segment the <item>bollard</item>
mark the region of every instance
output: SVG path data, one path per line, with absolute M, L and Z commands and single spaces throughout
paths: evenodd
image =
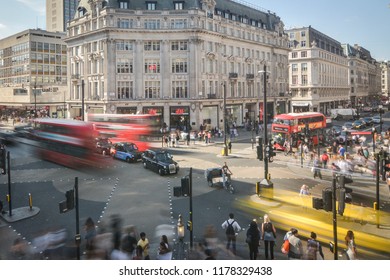
M 373 204 L 373 209 L 375 210 L 379 210 L 378 205 L 377 201 L 376 203 L 375 201 Z
M 28 196 L 29 196 L 29 202 L 30 212 L 32 209 L 32 196 L 30 192 Z
M 7 193 L 6 197 L 8 204 L 10 201 L 10 195 L 8 194 Z

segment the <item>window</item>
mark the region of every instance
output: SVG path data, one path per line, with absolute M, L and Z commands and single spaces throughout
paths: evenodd
M 300 47 L 306 47 L 306 41 L 301 41 L 300 45 L 302 46 Z
M 294 72 L 298 71 L 298 65 L 296 64 L 292 64 L 291 67 L 292 65 L 291 69 L 292 67 L 292 72 Z
M 160 29 L 160 20 L 156 19 L 146 19 L 144 22 L 144 28 L 147 29 Z
M 188 92 L 187 81 L 172 81 L 172 98 L 188 98 Z
M 126 81 L 118 81 L 117 84 L 117 98 L 120 99 L 133 99 L 133 93 L 132 82 Z
M 177 10 L 183 10 L 184 6 L 184 3 L 182 2 L 174 2 L 174 9 Z
M 301 76 L 302 80 L 302 85 L 307 85 L 308 84 L 308 80 L 307 77 L 309 76 L 305 75 L 303 75 Z
M 133 49 L 133 46 L 131 42 L 127 41 L 117 41 L 116 46 L 116 50 L 119 51 L 129 51 Z
M 119 8 L 122 9 L 128 9 L 128 2 L 127 1 L 123 1 L 123 0 L 119 2 Z
M 117 23 L 117 27 L 119 28 L 126 29 L 133 28 L 133 20 L 127 19 L 118 19 Z
M 295 33 L 291 32 L 289 35 L 289 37 L 290 39 L 294 39 L 295 37 Z
M 306 51 L 302 51 L 301 54 L 302 59 L 303 58 L 307 57 L 307 52 Z
M 306 36 L 306 32 L 305 31 L 301 31 L 301 37 L 305 37 Z
M 296 75 L 292 75 L 292 83 L 293 85 L 297 85 L 298 83 L 298 76 Z
M 133 66 L 129 59 L 118 59 L 117 62 L 117 73 L 133 73 Z
M 160 49 L 160 42 L 158 41 L 148 41 L 144 43 L 144 50 L 147 51 L 159 51 Z
M 187 28 L 187 19 L 172 19 L 171 22 L 171 29 L 180 29 Z
M 145 81 L 145 98 L 148 99 L 157 99 L 161 98 L 160 93 L 160 81 Z
M 301 66 L 301 70 L 302 72 L 306 72 L 307 70 L 307 63 L 302 63 Z
M 187 41 L 175 41 L 171 42 L 171 50 L 174 51 L 186 51 L 188 49 L 188 45 Z
M 147 10 L 156 10 L 156 2 L 146 2 L 146 6 Z
M 187 73 L 187 61 L 183 61 L 182 59 L 177 59 L 172 61 L 172 73 Z
M 149 59 L 147 60 L 145 60 L 145 73 L 150 73 L 148 74 L 155 73 L 160 73 L 160 62 L 159 60 Z
M 292 54 L 292 58 L 297 58 L 297 52 L 292 52 L 291 56 Z

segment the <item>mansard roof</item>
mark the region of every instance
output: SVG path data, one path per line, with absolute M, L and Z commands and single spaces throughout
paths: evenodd
M 276 31 L 278 25 L 281 21 L 280 17 L 268 10 L 266 10 L 246 2 L 239 0 L 157 0 L 84 0 L 80 0 L 78 10 L 83 10 L 87 13 L 91 13 L 91 3 L 98 2 L 103 3 L 103 7 L 108 7 L 118 9 L 121 2 L 126 2 L 129 10 L 146 10 L 147 6 L 147 3 L 156 3 L 156 10 L 173 10 L 175 3 L 179 2 L 183 3 L 183 10 L 196 9 L 202 9 L 202 3 L 206 3 L 211 4 L 211 6 L 215 5 L 214 13 L 220 12 L 221 15 L 229 14 L 232 15 L 236 15 L 236 20 L 239 21 L 243 18 L 247 18 L 249 20 L 253 20 L 262 24 L 262 27 L 272 31 Z M 77 17 L 76 13 L 75 17 Z

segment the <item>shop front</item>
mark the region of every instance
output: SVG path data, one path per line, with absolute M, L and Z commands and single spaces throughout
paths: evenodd
M 202 110 L 202 125 L 207 127 L 206 129 L 210 130 L 210 129 L 218 127 L 219 125 L 218 118 L 219 120 L 218 113 L 218 106 L 216 105 L 214 106 L 204 106 Z M 220 127 L 221 129 L 223 128 L 221 127 Z
M 120 114 L 136 114 L 137 112 L 137 108 L 136 106 L 130 107 L 121 106 L 120 108 L 118 105 L 117 109 L 117 113 Z
M 157 128 L 160 129 L 164 129 L 164 133 L 168 125 L 165 123 L 164 122 L 164 107 L 162 106 L 146 106 L 142 108 L 142 113 L 144 114 L 148 114 L 153 116 L 152 121 L 153 119 L 153 121 L 152 125 Z
M 170 107 L 170 119 L 169 117 L 170 123 L 170 128 L 171 130 L 176 129 L 182 131 L 186 131 L 191 130 L 190 119 L 190 107 L 188 106 L 174 106 Z
M 226 116 L 227 122 L 230 128 L 234 123 L 237 126 L 242 126 L 244 125 L 243 114 L 243 106 L 241 105 L 227 105 L 226 108 Z
M 310 110 L 310 105 L 312 105 L 308 102 L 294 102 L 293 100 L 292 105 L 292 110 L 294 113 L 309 112 Z

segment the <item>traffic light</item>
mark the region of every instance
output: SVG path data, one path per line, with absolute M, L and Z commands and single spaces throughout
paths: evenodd
M 193 227 L 192 222 L 191 221 L 187 221 L 187 230 L 192 231 Z
M 0 164 L 1 174 L 6 174 L 6 151 L 4 147 L 1 147 L 0 150 Z
M 74 207 L 74 199 L 75 201 L 74 194 L 74 190 L 72 189 L 65 192 L 67 193 L 65 193 L 66 199 L 66 204 L 67 210 L 72 210 Z
M 182 177 L 181 180 L 181 195 L 186 196 L 188 196 L 190 193 L 190 182 L 188 177 Z
M 263 156 L 264 158 L 263 151 L 263 147 L 262 143 L 258 143 L 260 144 L 257 146 L 256 145 L 257 153 L 257 159 L 260 159 L 258 160 L 263 161 Z
M 323 210 L 324 209 L 326 211 L 332 211 L 332 190 L 329 188 L 327 188 L 322 190 Z
M 345 188 L 339 188 L 338 191 L 338 214 L 342 216 L 343 214 L 345 209 L 345 205 L 346 201 L 345 200 L 346 196 L 346 192 Z

